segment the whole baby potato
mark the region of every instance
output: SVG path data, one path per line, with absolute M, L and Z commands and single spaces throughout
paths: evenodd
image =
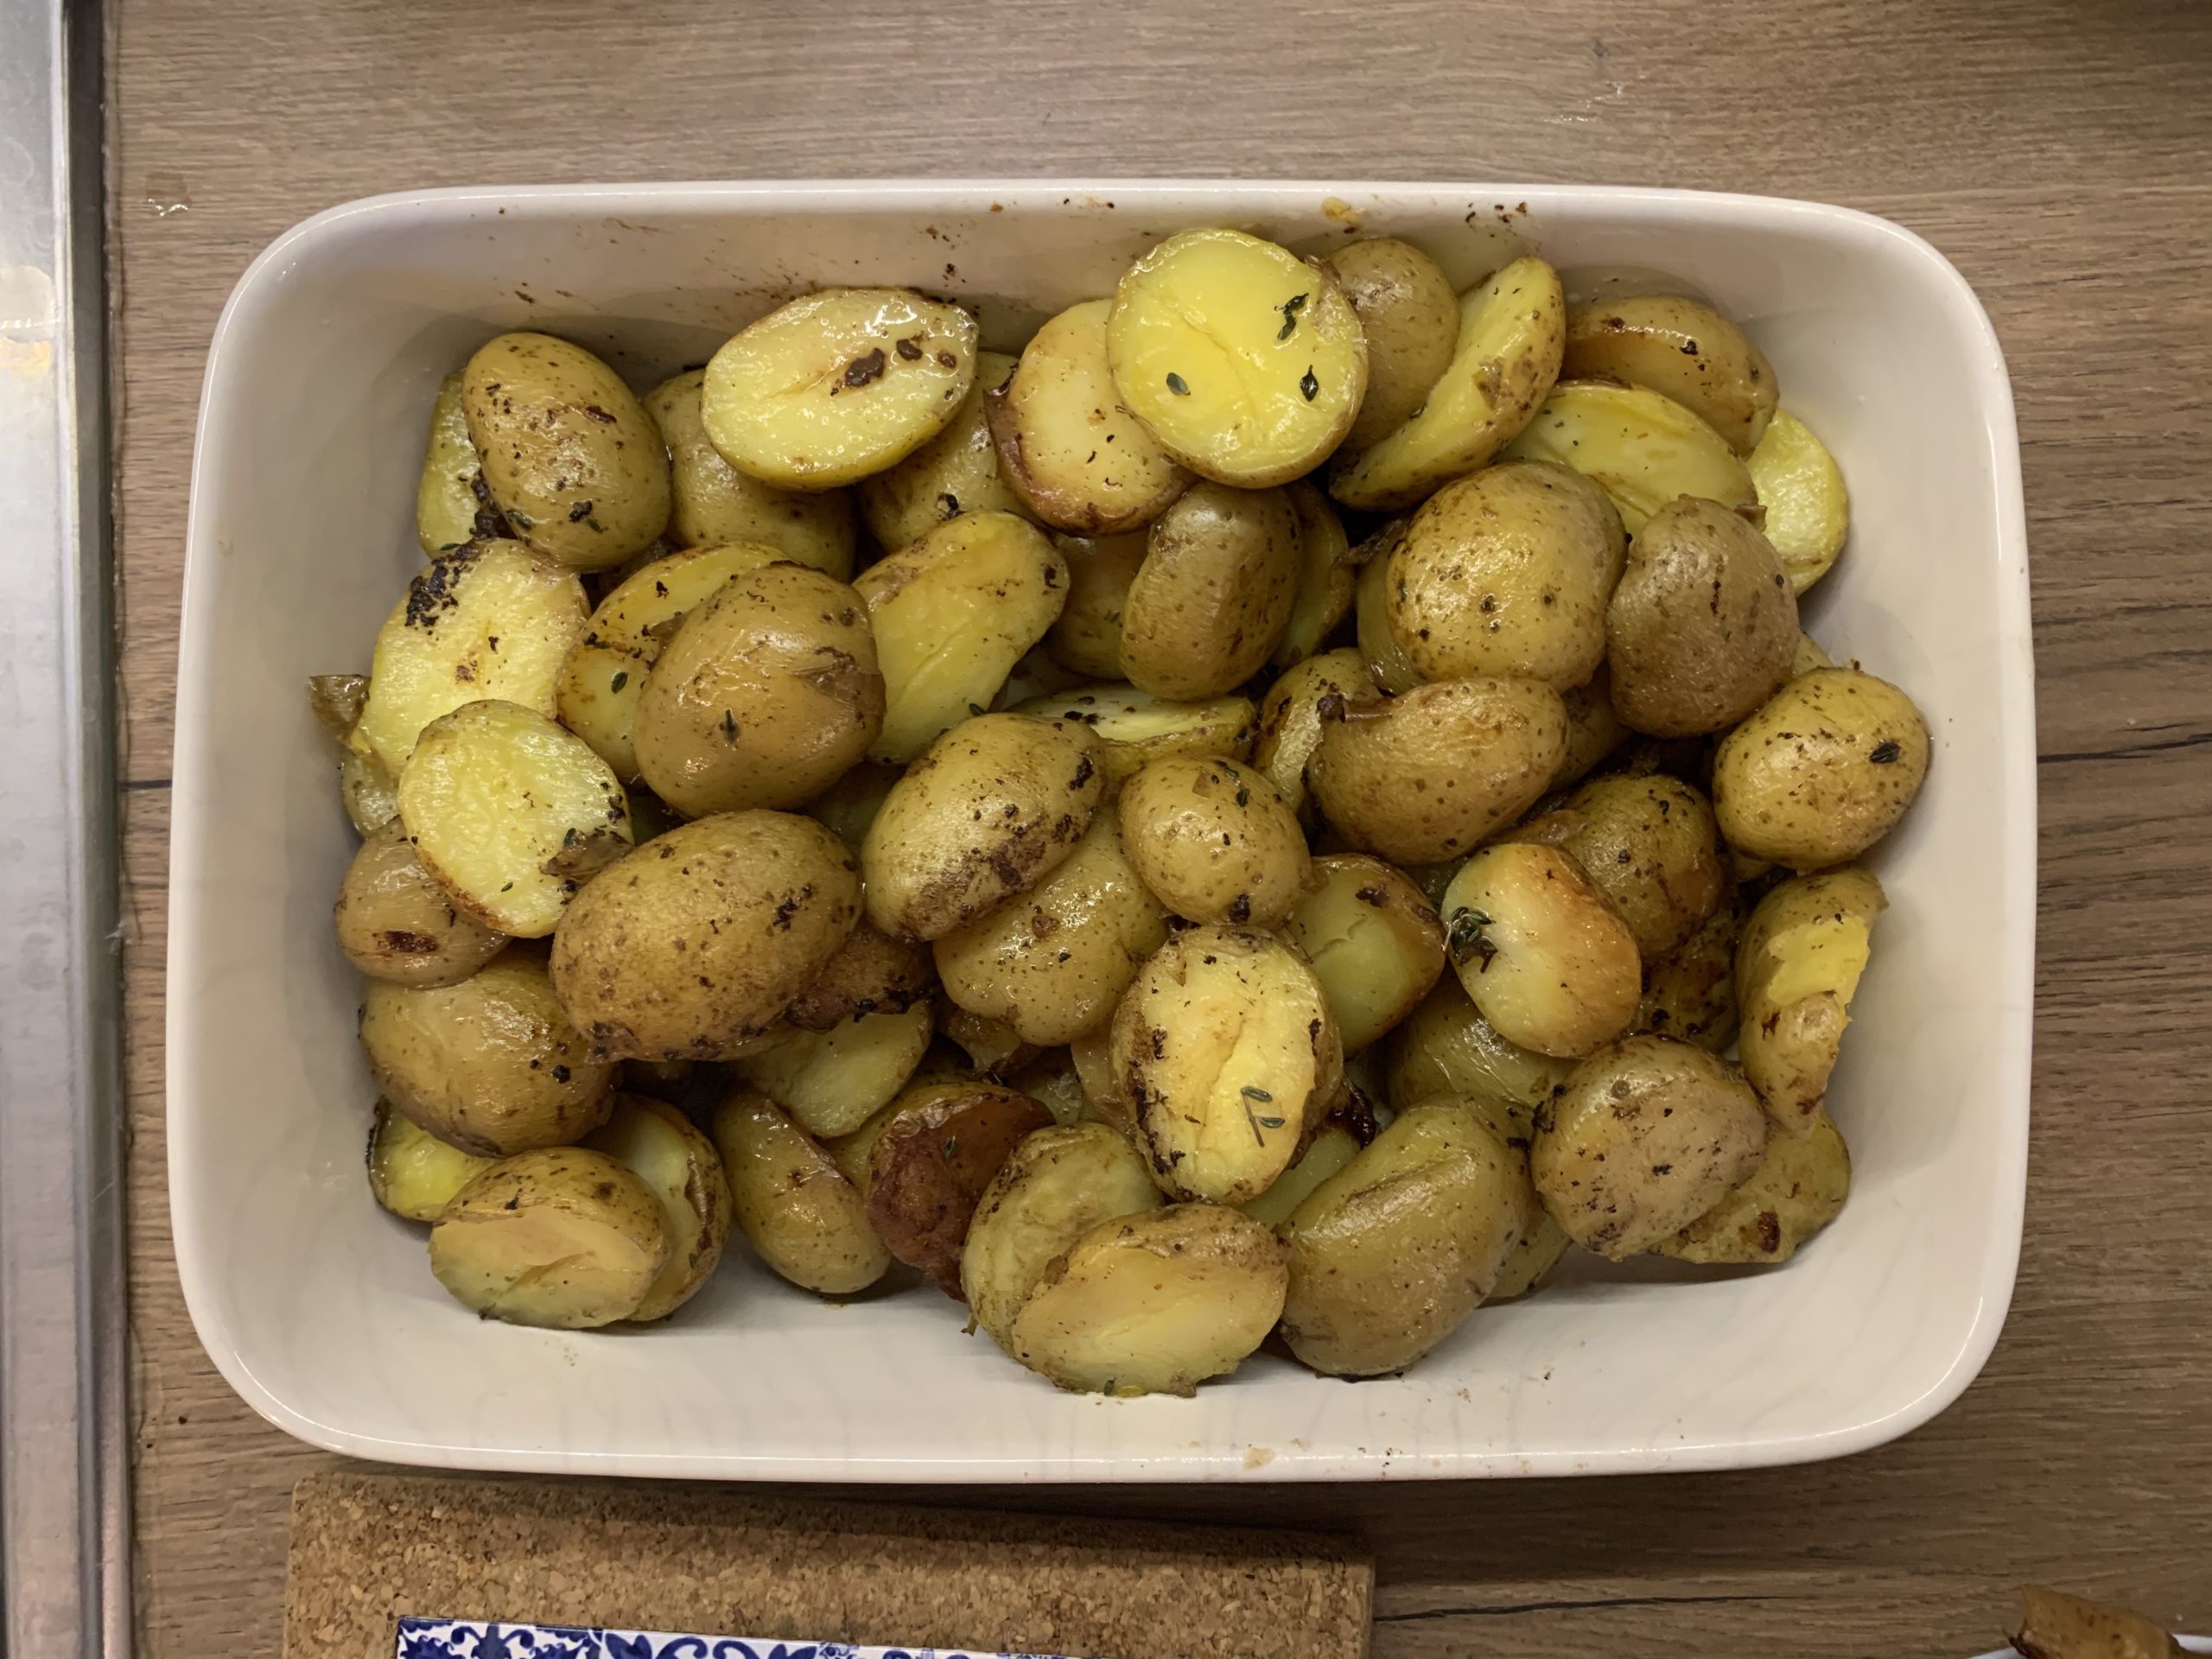
M 1323 817 L 1351 843 L 1402 866 L 1437 863 L 1466 851 L 1526 810 L 1548 787 L 1563 757 L 1567 720 L 1558 692 L 1530 680 L 1485 678 L 1447 681 L 1421 686 L 1377 704 L 1325 707 L 1322 736 L 1306 767 L 1307 785 Z
M 887 694 L 866 607 L 855 589 L 804 564 L 777 562 L 739 573 L 689 613 L 650 670 L 638 706 L 633 741 L 645 783 L 677 810 L 692 817 L 755 807 L 796 808 L 816 798 L 863 758 L 881 731 Z
M 1436 912 L 1409 877 L 1382 861 L 1364 855 L 1337 854 L 1313 860 L 1312 876 L 1284 922 L 1283 932 L 1306 956 L 1330 1004 L 1346 1053 L 1358 1053 L 1410 1014 L 1441 977 L 1446 965 L 1445 934 Z
M 1415 672 L 1425 681 L 1498 675 L 1538 680 L 1562 691 L 1586 683 L 1606 657 L 1605 610 L 1624 545 L 1618 512 L 1599 488 L 1570 469 L 1545 462 L 1501 463 L 1444 486 L 1415 512 L 1391 556 L 1384 601 L 1389 629 Z
M 508 939 L 460 912 L 422 864 L 396 817 L 367 837 L 347 868 L 334 912 L 340 947 L 355 967 L 370 977 L 400 984 L 429 987 L 452 985 L 474 975 L 505 947 Z
M 601 873 L 571 903 L 554 938 L 552 975 L 563 1004 L 596 1054 L 608 1058 L 723 1059 L 741 1054 L 821 973 L 852 931 L 860 914 L 859 867 L 836 838 L 814 820 L 786 813 L 752 810 L 712 816 L 669 830 Z
M 868 1221 L 862 1195 L 826 1150 L 796 1125 L 773 1101 L 756 1090 L 738 1087 L 721 1103 L 712 1119 L 712 1135 L 728 1178 L 736 1223 L 763 1262 L 783 1279 L 827 1296 L 851 1295 L 876 1282 L 889 1269 L 892 1258 Z
M 1104 777 L 1094 742 L 1080 725 L 996 713 L 964 721 L 930 747 L 892 789 L 868 831 L 861 852 L 868 918 L 893 938 L 928 941 L 943 937 L 1033 887 L 1076 850 L 1104 795 Z
M 1667 1039 L 1637 1035 L 1600 1049 L 1579 1065 L 1554 1100 L 1539 1113 L 1530 1158 L 1534 1183 L 1548 1210 L 1575 1242 L 1615 1261 L 1653 1249 L 1700 1218 L 1758 1169 L 1767 1147 L 1767 1119 L 1754 1092 L 1726 1062 L 1701 1049 Z
M 1671 952 L 1700 926 L 1719 905 L 1728 882 L 1712 810 L 1704 797 L 1691 785 L 1662 773 L 1641 777 L 1614 775 L 1590 780 L 1569 797 L 1561 810 L 1568 828 L 1555 843 L 1576 859 L 1591 881 L 1629 925 L 1641 956 L 1648 963 Z
M 1923 785 L 1931 757 L 1928 727 L 1910 697 L 1887 682 L 1853 668 L 1818 669 L 1793 679 L 1722 741 L 1714 756 L 1713 787 L 1715 817 L 1726 842 L 1740 852 L 1800 871 L 1822 868 L 1853 861 L 1895 828 Z
M 1263 666 L 1291 615 L 1298 592 L 1302 562 L 1298 519 L 1281 490 L 1247 490 L 1203 481 L 1185 492 L 1148 528 L 1147 553 L 1124 600 L 1121 653 L 1123 671 L 1137 687 L 1172 699 L 1196 701 L 1229 694 Z
M 605 1120 L 613 1081 L 613 1065 L 592 1053 L 588 1043 L 566 1014 L 539 957 L 520 948 L 504 955 L 467 980 L 448 986 L 418 988 L 372 981 L 365 991 L 359 1033 L 372 1076 L 392 1106 L 442 1140 L 472 1153 L 493 1158 L 575 1141 Z
M 894 1257 L 931 1274 L 949 1296 L 960 1297 L 963 1246 L 979 1201 L 1004 1162 L 1027 1135 L 1052 1125 L 1052 1116 L 1039 1103 L 1018 1091 L 981 1080 L 911 1084 L 886 1110 L 886 1122 L 872 1131 L 864 1185 L 868 1221 Z
M 1226 922 L 1273 928 L 1288 914 L 1307 878 L 1308 847 L 1297 819 L 1262 772 L 1217 757 L 1179 757 L 1149 763 L 1124 785 L 1120 799 L 1122 843 L 1130 863 L 1145 884 L 1172 912 L 1192 922 Z
M 1633 933 L 1573 858 L 1556 847 L 1529 842 L 1502 842 L 1478 850 L 1451 881 L 1441 906 L 1449 955 L 1471 999 L 1501 1036 L 1522 1046 L 1562 1058 L 1584 1055 L 1629 1030 L 1642 994 L 1641 961 Z
M 531 547 L 566 566 L 589 570 L 611 569 L 645 550 L 667 527 L 671 508 L 670 467 L 660 434 L 638 400 L 607 365 L 580 346 L 547 334 L 524 332 L 501 334 L 478 349 L 463 372 L 464 417 L 493 502 Z
M 1571 378 L 1610 378 L 1661 392 L 1702 417 L 1741 454 L 1751 454 L 1777 409 L 1778 379 L 1764 354 L 1735 323 L 1699 302 L 1675 296 L 1653 295 L 1614 298 L 1576 307 L 1568 313 L 1562 374 Z
M 1445 274 L 1426 253 L 1395 238 L 1364 238 L 1337 249 L 1323 261 L 1335 276 L 1360 323 L 1368 348 L 1368 379 L 1357 416 L 1342 441 L 1345 452 L 1357 454 L 1391 433 L 1413 416 L 1452 359 L 1459 333 L 1459 303 Z
M 671 461 L 672 508 L 666 535 L 679 549 L 757 542 L 775 548 L 781 556 L 817 568 L 838 581 L 849 581 L 853 572 L 856 539 L 851 499 L 842 491 L 804 493 L 779 489 L 734 468 L 709 440 L 700 409 L 703 370 L 690 370 L 665 381 L 642 399 L 667 446 Z
M 429 1256 L 433 1274 L 459 1301 L 482 1317 L 522 1325 L 562 1329 L 593 1329 L 637 1315 L 667 1268 L 674 1247 L 662 1204 L 643 1179 L 603 1152 L 566 1147 L 522 1153 L 490 1166 L 459 1192 L 431 1227 Z
M 1661 508 L 1638 530 L 1605 614 L 1606 652 L 1615 706 L 1628 726 L 1654 736 L 1681 737 L 1722 730 L 1749 715 L 1789 678 L 1800 632 L 1795 594 L 1770 543 L 1743 517 L 1712 500 L 1684 496 Z

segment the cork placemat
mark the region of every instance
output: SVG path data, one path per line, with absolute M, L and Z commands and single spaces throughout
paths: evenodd
M 285 1615 L 285 1659 L 391 1659 L 398 1618 L 420 1616 L 1082 1656 L 1086 1659 L 1366 1659 L 1374 1571 L 1366 1553 L 1351 1541 L 1320 1536 L 935 1509 L 870 1506 L 728 1489 L 578 1482 L 476 1480 L 334 1473 L 302 1480 L 294 1495 Z

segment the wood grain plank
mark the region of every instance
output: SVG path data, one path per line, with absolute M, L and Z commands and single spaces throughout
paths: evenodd
M 2028 1238 L 2012 1319 L 1982 1381 L 1928 1429 L 1876 1454 L 1800 1471 L 1647 1480 L 1252 1491 L 1047 1490 L 955 1495 L 1001 1506 L 1338 1526 L 1370 1541 L 1382 1570 L 1375 1651 L 1384 1659 L 1449 1654 L 1970 1652 L 1991 1643 L 2023 1576 L 2052 1576 L 2212 1628 L 2212 1427 L 2202 1406 L 2212 1374 L 2212 1245 L 2194 1219 L 2211 1166 L 2212 837 L 2211 561 L 2204 550 L 2212 307 L 2202 275 L 2212 212 L 2212 8 L 2179 2 L 1743 4 L 1718 17 L 1694 0 L 1520 7 L 1442 0 L 1102 7 L 1037 0 L 1012 21 L 982 3 L 847 3 L 834 31 L 802 0 L 662 0 L 624 12 L 578 0 L 540 0 L 523 13 L 414 0 L 120 0 L 113 68 L 119 321 L 125 376 L 120 451 L 134 1334 L 137 1339 L 142 1651 L 161 1659 L 276 1652 L 289 1487 L 329 1460 L 254 1420 L 214 1374 L 189 1330 L 169 1256 L 162 1173 L 161 1033 L 168 772 L 185 481 L 205 344 L 228 287 L 266 240 L 317 207 L 371 191 L 444 181 L 1002 172 L 1601 179 L 1806 194 L 1884 212 L 1931 238 L 1976 284 L 2005 345 L 2018 399 L 2031 520 L 2043 789 L 2037 1073 Z

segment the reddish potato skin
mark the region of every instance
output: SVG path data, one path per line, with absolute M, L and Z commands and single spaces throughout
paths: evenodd
M 1054 1122 L 1048 1109 L 1027 1094 L 987 1083 L 951 1083 L 912 1087 L 888 1109 L 894 1115 L 874 1143 L 867 1167 L 866 1206 L 868 1221 L 894 1258 L 930 1274 L 948 1295 L 961 1299 L 960 1253 L 980 1197 L 1014 1148 L 1026 1135 Z

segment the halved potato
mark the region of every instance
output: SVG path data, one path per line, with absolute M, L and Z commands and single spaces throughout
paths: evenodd
M 1688 409 L 1655 391 L 1601 379 L 1560 382 L 1503 453 L 1510 458 L 1553 461 L 1584 474 L 1607 493 L 1632 537 L 1658 509 L 1684 494 L 1734 507 L 1753 503 L 1757 494 L 1744 462 L 1721 435 Z
M 1847 1147 L 1830 1117 L 1818 1109 L 1800 1134 L 1784 1133 L 1777 1125 L 1769 1128 L 1764 1156 L 1754 1173 L 1697 1220 L 1654 1247 L 1657 1254 L 1698 1263 L 1784 1262 L 1839 1214 L 1849 1193 L 1851 1166 Z
M 552 933 L 572 898 L 594 873 L 630 849 L 632 835 L 626 792 L 613 771 L 585 742 L 541 714 L 515 703 L 474 702 L 440 718 L 425 729 L 398 781 L 399 811 L 418 859 L 461 911 L 489 928 L 518 938 L 541 938 Z
M 1250 698 L 1231 696 L 1186 702 L 1158 696 L 1125 683 L 1101 683 L 1035 698 L 1018 705 L 1014 712 L 1083 725 L 1097 741 L 1110 795 L 1131 776 L 1151 761 L 1169 757 L 1217 755 L 1241 760 L 1251 751 L 1257 711 Z
M 1344 647 L 1308 658 L 1282 672 L 1261 702 L 1254 765 L 1263 772 L 1294 813 L 1304 813 L 1307 803 L 1306 766 L 1324 732 L 1324 703 L 1332 697 L 1345 706 L 1375 701 L 1377 694 L 1358 650 Z
M 1036 516 L 1057 528 L 1086 536 L 1105 536 L 1141 527 L 1162 512 L 1192 482 L 1192 474 L 1157 442 L 1116 391 L 1107 355 L 1107 323 L 1110 301 L 1081 302 L 1044 323 L 1025 348 L 1011 378 L 985 399 L 988 423 L 996 448 L 999 474 Z
M 1445 933 L 1437 914 L 1408 877 L 1379 859 L 1362 855 L 1329 855 L 1313 861 L 1312 879 L 1283 923 L 1283 932 L 1307 957 L 1335 1018 L 1345 1053 L 1357 1053 L 1389 1032 L 1418 1007 L 1443 974 L 1446 963 Z
M 825 1140 L 853 1132 L 899 1094 L 920 1063 L 935 1029 L 930 1005 L 925 999 L 903 1011 L 864 1014 L 822 1033 L 795 1032 L 765 1051 L 734 1062 L 737 1074 L 776 1100 L 808 1134 Z
M 887 1109 L 887 1122 L 874 1131 L 868 1155 L 865 1188 L 868 1220 L 894 1257 L 931 1274 L 949 1296 L 960 1296 L 962 1249 L 979 1200 L 1008 1156 L 1027 1135 L 1052 1125 L 1051 1114 L 1027 1094 L 980 1080 L 910 1086 Z
M 1389 623 L 1391 555 L 1403 541 L 1410 519 L 1393 520 L 1361 545 L 1367 556 L 1361 567 L 1355 590 L 1357 645 L 1374 685 L 1386 694 L 1395 696 L 1411 690 L 1422 680 Z
M 1454 975 L 1442 976 L 1427 998 L 1389 1037 L 1382 1075 L 1388 1100 L 1400 1109 L 1436 1097 L 1452 1097 L 1474 1106 L 1510 1126 L 1505 1140 L 1526 1141 L 1532 1133 L 1536 1111 L 1573 1071 L 1574 1062 L 1545 1055 L 1508 1041 L 1484 1018 Z
M 1301 569 L 1293 607 L 1269 660 L 1284 669 L 1314 655 L 1351 607 L 1358 573 L 1343 524 L 1325 495 L 1309 480 L 1300 479 L 1284 487 L 1296 522 Z
M 614 1159 L 645 1182 L 662 1207 L 672 1247 L 667 1262 L 630 1319 L 648 1322 L 668 1317 L 702 1287 L 720 1261 L 732 1224 L 733 1199 L 721 1160 L 714 1144 L 677 1108 L 645 1095 L 620 1095 L 607 1122 L 581 1144 Z
M 1562 1058 L 1586 1054 L 1630 1029 L 1641 997 L 1641 963 L 1633 932 L 1569 855 L 1553 846 L 1509 842 L 1484 848 L 1471 856 L 1446 889 L 1442 909 L 1450 957 L 1471 1001 L 1500 1035 L 1520 1046 Z
M 1158 695 L 1192 702 L 1229 694 L 1262 668 L 1291 615 L 1301 575 L 1299 522 L 1285 492 L 1242 490 L 1208 481 L 1189 489 L 1148 528 L 1147 556 L 1125 595 L 1120 654 L 1123 671 L 1133 683 Z
M 422 864 L 397 818 L 368 835 L 346 870 L 333 913 L 340 948 L 356 968 L 372 978 L 420 986 L 449 985 L 471 976 L 505 947 L 506 938 L 462 914 Z
M 830 289 L 789 302 L 747 327 L 718 350 L 703 373 L 701 413 L 709 438 L 734 468 L 785 489 L 823 491 L 884 471 L 911 454 L 952 423 L 976 377 L 978 326 L 968 311 L 901 288 Z
M 1014 1318 L 1008 1348 L 1015 1358 L 1065 1389 L 1128 1396 L 1154 1393 L 1190 1395 L 1198 1382 L 1231 1370 L 1260 1345 L 1281 1314 L 1287 1280 L 1283 1248 L 1267 1228 L 1236 1211 L 1207 1204 L 1184 1204 L 1105 1222 L 1053 1260 Z
M 758 569 L 785 556 L 767 543 L 746 543 L 684 549 L 650 562 L 615 588 L 593 613 L 582 638 L 569 650 L 556 683 L 556 711 L 561 722 L 586 741 L 626 783 L 642 779 L 633 733 L 648 672 L 690 613 L 738 575 Z
M 1054 1261 L 1103 1223 L 1159 1208 L 1162 1200 L 1139 1154 L 1123 1137 L 1101 1123 L 1084 1123 L 1037 1129 L 1014 1148 L 979 1199 L 960 1255 L 963 1291 L 978 1325 L 1002 1347 L 1009 1347 L 1014 1319 Z
M 673 500 L 667 536 L 679 549 L 760 543 L 776 550 L 778 556 L 812 566 L 841 581 L 849 581 L 854 569 L 856 540 L 851 500 L 842 491 L 800 492 L 782 490 L 737 470 L 715 448 L 707 435 L 701 409 L 704 371 L 691 369 L 661 384 L 641 400 L 668 447 Z
M 429 1244 L 432 1273 L 455 1299 L 483 1318 L 556 1329 L 590 1329 L 635 1316 L 667 1267 L 673 1246 L 662 1204 L 642 1179 L 606 1154 L 573 1147 L 522 1153 L 490 1166 L 459 1192 L 433 1224 Z
M 494 1161 L 446 1143 L 380 1098 L 376 1106 L 366 1154 L 368 1180 L 373 1196 L 382 1207 L 406 1220 L 434 1222 L 455 1194 Z
M 1337 277 L 1360 321 L 1369 350 L 1369 378 L 1357 416 L 1343 440 L 1347 451 L 1357 452 L 1382 440 L 1415 413 L 1454 357 L 1459 331 L 1459 303 L 1446 276 L 1429 256 L 1407 242 L 1391 238 L 1367 238 L 1340 246 L 1323 260 Z
M 517 703 L 550 717 L 557 712 L 556 678 L 569 649 L 586 631 L 588 608 L 582 582 L 574 572 L 539 559 L 518 541 L 474 542 L 434 558 L 414 579 L 378 633 L 367 700 L 347 741 L 350 748 L 372 755 L 395 776 L 404 766 L 423 727 L 464 704 L 491 698 Z
M 1527 424 L 1558 378 L 1564 344 L 1565 304 L 1559 277 L 1551 266 L 1531 255 L 1511 262 L 1459 298 L 1458 337 L 1451 361 L 1406 423 L 1365 450 L 1338 460 L 1331 474 L 1330 493 L 1347 506 L 1372 511 L 1394 511 L 1415 505 L 1444 482 L 1479 468 L 1496 456 Z
M 875 1283 L 889 1268 L 892 1258 L 869 1224 L 861 1192 L 828 1151 L 797 1127 L 774 1102 L 754 1090 L 734 1090 L 713 1115 L 712 1135 L 728 1181 L 736 1223 L 764 1263 L 788 1281 L 829 1296 L 851 1295 Z
M 1777 551 L 1794 590 L 1801 594 L 1828 571 L 1843 547 L 1849 531 L 1849 498 L 1840 470 L 1827 448 L 1804 423 L 1787 410 L 1778 410 L 1745 462 L 1764 517 L 1763 530 Z
M 1009 513 L 982 511 L 953 518 L 861 573 L 854 585 L 867 607 L 887 700 L 880 735 L 869 751 L 873 759 L 905 765 L 961 720 L 990 709 L 1012 669 L 1046 634 L 1062 611 L 1068 588 L 1068 569 L 1059 552 L 1036 526 Z
M 1932 753 L 1928 721 L 1908 695 L 1893 684 L 1855 669 L 1833 668 L 1799 673 L 1723 738 L 1713 755 L 1712 800 L 1723 839 L 1735 851 L 1803 871 L 1843 865 L 1861 855 L 1897 825 L 1924 784 Z
M 1015 359 L 986 350 L 977 353 L 976 377 L 952 421 L 942 431 L 889 469 L 864 479 L 856 489 L 862 518 L 879 547 L 890 551 L 903 548 L 945 520 L 972 511 L 1002 511 L 1029 517 L 1030 510 L 1020 496 L 1002 480 L 986 416 L 986 395 L 1003 385 L 1016 366 Z
M 1735 322 L 1699 302 L 1675 296 L 1654 295 L 1614 298 L 1577 307 L 1568 314 L 1562 374 L 1570 378 L 1611 378 L 1661 392 L 1702 417 L 1740 454 L 1751 454 L 1776 412 L 1779 386 L 1771 363 Z
M 457 372 L 444 377 L 434 402 L 416 499 L 416 535 L 425 554 L 434 556 L 482 536 L 509 534 L 505 528 L 479 527 L 479 516 L 499 517 L 483 493 L 481 463 L 468 433 L 461 397 L 462 375 Z
M 1090 538 L 1065 535 L 1054 537 L 1070 570 L 1070 585 L 1065 604 L 1047 637 L 1047 648 L 1055 660 L 1076 676 L 1112 679 L 1122 674 L 1121 647 L 1128 592 L 1146 556 L 1149 539 L 1139 531 Z
M 1177 461 L 1217 483 L 1252 490 L 1281 484 L 1311 471 L 1336 448 L 1356 417 L 1367 384 L 1367 347 L 1357 316 L 1331 270 L 1244 232 L 1209 227 L 1172 235 L 1128 267 L 1117 286 L 1107 326 L 1107 351 L 1120 401 Z
M 1872 926 L 1888 902 L 1878 880 L 1864 868 L 1850 868 L 1785 881 L 1764 896 L 1745 925 L 1736 956 L 1735 989 L 1740 1012 L 1739 1052 L 1745 1073 L 1776 1122 L 1794 1133 L 1806 1134 L 1821 1107 L 1860 976 L 1870 957 Z

